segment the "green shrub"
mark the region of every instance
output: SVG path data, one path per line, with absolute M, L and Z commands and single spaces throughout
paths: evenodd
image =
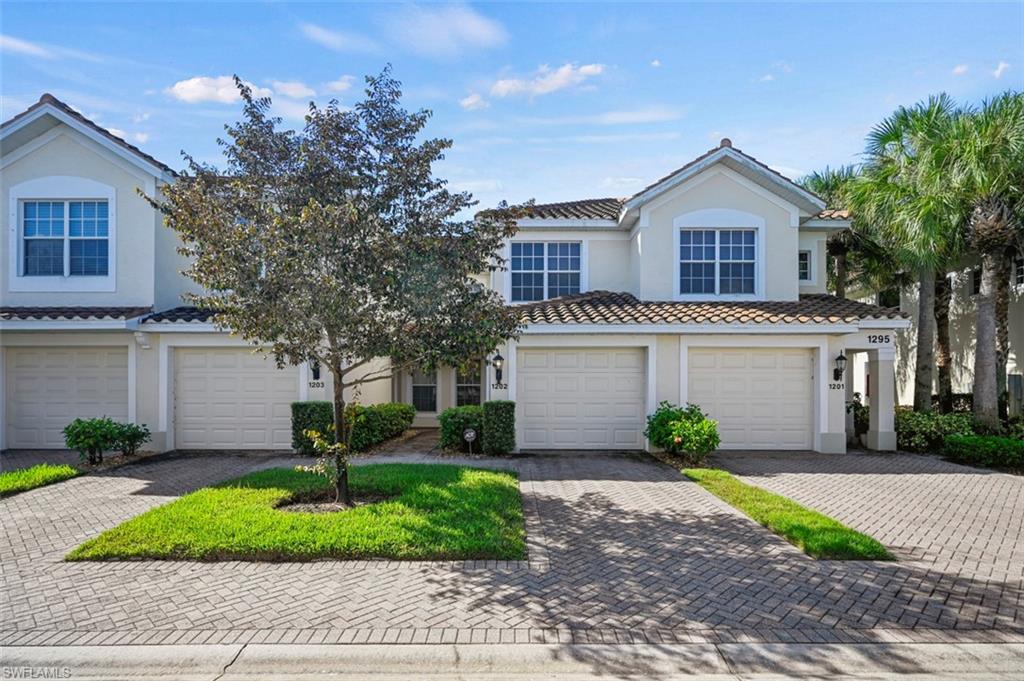
M 1012 438 L 980 435 L 950 435 L 945 438 L 943 453 L 947 458 L 960 463 L 979 466 L 1019 470 L 1024 468 L 1024 441 Z
M 482 451 L 489 455 L 506 455 L 516 448 L 515 424 L 515 402 L 504 400 L 494 400 L 483 403 L 483 421 Z
M 366 406 L 356 405 L 351 447 L 352 451 L 363 451 L 386 440 L 401 434 L 411 425 L 416 412 L 411 405 L 396 403 Z M 312 455 L 316 453 L 313 441 L 305 435 L 305 431 L 310 430 L 333 435 L 333 403 L 326 401 L 292 402 L 292 447 L 304 455 Z
M 692 461 L 701 463 L 709 452 L 716 450 L 720 443 L 716 422 L 707 418 L 699 406 L 691 404 L 680 407 L 663 400 L 659 405 L 655 412 L 647 417 L 647 425 L 644 434 L 652 444 L 672 454 L 685 455 Z
M 846 409 L 848 413 L 852 413 L 854 418 L 854 434 L 858 436 L 868 433 L 870 422 L 870 408 L 862 402 L 861 394 L 855 391 L 851 400 L 847 404 Z
M 1006 436 L 1018 440 L 1024 440 L 1024 418 L 1019 417 L 1012 417 L 1007 424 L 1006 432 Z
M 896 409 L 895 422 L 897 438 L 897 446 L 900 450 L 920 453 L 937 452 L 942 449 L 946 435 L 974 435 L 973 418 L 971 414 L 959 413 L 944 414 L 935 412 L 916 412 L 910 409 Z
M 440 429 L 440 444 L 442 448 L 449 450 L 470 451 L 470 447 L 463 438 L 463 433 L 468 427 L 476 431 L 477 439 L 472 447 L 474 451 L 479 451 L 483 437 L 483 407 L 478 405 L 465 405 L 467 406 L 453 407 L 445 410 L 439 415 Z
M 140 446 L 150 441 L 151 437 L 150 431 L 146 425 L 142 425 L 127 423 L 122 424 L 117 424 L 117 430 L 115 438 L 114 447 L 120 451 L 123 455 L 130 456 L 136 454 Z
M 78 451 L 82 460 L 92 465 L 102 463 L 104 452 L 117 446 L 121 426 L 108 417 L 85 419 L 77 418 L 63 430 L 67 447 Z

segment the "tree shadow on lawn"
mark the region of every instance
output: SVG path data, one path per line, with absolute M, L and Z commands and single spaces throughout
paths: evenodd
M 541 493 L 523 501 L 526 508 L 537 508 L 545 536 L 535 539 L 544 545 L 550 566 L 510 572 L 482 570 L 431 574 L 431 598 L 438 602 L 460 601 L 467 609 L 507 623 L 508 628 L 595 630 L 605 644 L 619 639 L 664 642 L 661 632 L 671 632 L 678 640 L 729 639 L 833 641 L 854 640 L 881 645 L 889 641 L 878 630 L 943 629 L 971 630 L 998 629 L 1024 633 L 1024 613 L 1018 609 L 1024 592 L 1021 582 L 988 582 L 908 564 L 859 561 L 815 561 L 740 515 L 721 511 L 636 510 L 624 508 L 608 495 L 587 491 L 573 500 Z M 915 672 L 912 660 L 901 661 L 899 650 L 888 647 L 864 653 L 866 658 L 885 653 L 894 671 Z M 595 669 L 615 670 L 615 657 L 604 659 L 593 649 Z M 841 673 L 842 659 L 832 664 L 822 650 L 822 672 Z M 596 642 L 585 631 L 583 642 Z M 564 654 L 590 655 L 584 650 Z

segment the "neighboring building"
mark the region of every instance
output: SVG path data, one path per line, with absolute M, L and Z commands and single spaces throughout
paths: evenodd
M 522 310 L 528 326 L 520 339 L 498 349 L 505 359 L 503 383 L 485 361 L 464 374 L 451 369 L 408 373 L 364 386 L 359 398 L 364 404 L 396 399 L 417 405 L 418 424 L 432 425 L 443 408 L 503 397 L 517 401 L 517 441 L 523 449 L 642 449 L 645 417 L 662 401 L 698 403 L 719 421 L 724 448 L 845 450 L 848 382 L 834 374 L 838 356 L 865 353 L 877 380 L 868 445 L 885 450 L 895 447 L 892 417 L 896 332 L 909 323 L 897 312 L 825 295 L 825 238 L 850 224 L 845 215 L 723 140 L 721 145 L 628 199 L 599 199 L 536 206 L 504 249 L 509 269 L 493 273 L 490 284 Z M 273 449 L 290 447 L 290 401 L 327 398 L 331 378 L 307 366 L 280 370 L 235 337 L 215 329 L 204 313 L 182 305 L 180 295 L 190 289 L 175 237 L 136 190 L 155 196 L 174 176 L 170 169 L 48 96 L 0 128 L 1 191 L 8 234 L 0 264 L 0 448 L 52 448 L 64 445 L 60 430 L 75 417 L 108 416 L 149 425 L 155 449 Z

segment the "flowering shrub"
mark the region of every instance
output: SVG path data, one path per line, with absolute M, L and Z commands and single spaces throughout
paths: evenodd
M 720 443 L 716 422 L 707 418 L 699 406 L 691 404 L 680 407 L 663 400 L 659 405 L 655 413 L 649 416 L 644 434 L 653 444 L 673 454 L 684 455 L 693 463 L 702 463 L 709 452 L 716 450 Z

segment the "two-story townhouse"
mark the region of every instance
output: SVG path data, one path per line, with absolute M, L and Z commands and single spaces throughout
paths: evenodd
M 849 426 L 845 407 L 853 389 L 844 363 L 862 353 L 876 385 L 871 402 L 870 448 L 894 449 L 894 363 L 897 333 L 909 324 L 901 313 L 826 294 L 825 240 L 831 232 L 849 227 L 848 216 L 722 139 L 722 144 L 627 199 L 593 199 L 535 206 L 506 246 L 507 271 L 495 271 L 490 282 L 512 305 L 521 305 L 527 326 L 520 339 L 500 349 L 505 382 L 486 381 L 485 396 L 515 400 L 519 446 L 526 449 L 641 449 L 646 416 L 662 401 L 698 404 L 718 421 L 724 449 L 811 449 L 824 452 L 845 452 Z M 404 376 L 395 383 L 395 397 L 415 402 L 427 414 L 472 397 L 465 391 L 479 376 L 443 371 Z
M 435 425 L 438 413 L 449 406 L 506 398 L 517 402 L 517 438 L 523 449 L 642 449 L 645 417 L 662 401 L 697 403 L 719 421 L 724 448 L 844 450 L 846 442 L 847 357 L 864 352 L 874 381 L 869 446 L 892 449 L 896 331 L 909 323 L 898 312 L 825 295 L 825 240 L 830 232 L 849 226 L 845 215 L 723 140 L 721 145 L 627 199 L 598 199 L 535 206 L 501 253 L 509 266 L 486 281 L 524 312 L 523 336 L 495 350 L 505 359 L 500 382 L 490 357 L 465 373 L 451 368 L 413 372 L 365 386 L 358 398 L 365 404 L 395 399 L 416 405 L 419 425 Z M 290 401 L 329 396 L 331 378 L 308 366 L 279 369 L 239 339 L 214 327 L 205 312 L 182 306 L 181 295 L 189 290 L 176 240 L 138 191 L 154 196 L 175 177 L 170 169 L 46 94 L 39 102 L 0 127 L 0 198 L 7 236 L 0 249 L 0 448 L 61 448 L 61 430 L 72 418 L 104 415 L 149 425 L 155 449 L 285 449 L 290 447 Z

